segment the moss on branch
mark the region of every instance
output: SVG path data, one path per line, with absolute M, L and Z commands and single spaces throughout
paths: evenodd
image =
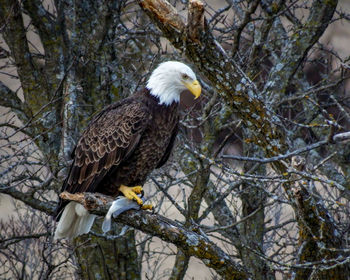
M 150 213 L 145 211 L 136 211 L 130 210 L 118 216 L 117 221 L 121 223 L 142 231 L 153 236 L 156 236 L 167 242 L 173 243 L 187 255 L 196 257 L 202 260 L 204 264 L 213 269 L 225 279 L 248 279 L 248 275 L 240 265 L 233 261 L 230 257 L 211 241 L 208 238 L 199 228 L 191 230 L 178 223 L 157 214 Z M 112 198 L 101 194 L 91 193 L 81 193 L 71 194 L 64 191 L 60 196 L 63 198 L 81 203 L 90 212 L 97 215 L 105 216 L 113 200 Z
M 237 111 L 237 115 L 241 118 L 246 127 L 252 132 L 251 138 L 245 140 L 261 147 L 268 158 L 285 153 L 288 148 L 286 143 L 287 141 L 285 133 L 278 126 L 280 122 L 277 116 L 273 114 L 261 100 L 259 91 L 251 80 L 234 60 L 227 54 L 225 50 L 216 40 L 205 20 L 203 24 L 198 24 L 198 30 L 189 32 L 187 28 L 195 25 L 185 24 L 180 17 L 176 16 L 171 17 L 177 22 L 170 24 L 164 21 L 164 10 L 150 9 L 148 3 L 156 2 L 166 6 L 174 15 L 174 9 L 166 0 L 138 0 L 141 6 L 163 33 L 163 34 L 176 48 L 185 53 L 189 60 L 196 65 L 231 107 Z M 287 41 L 279 62 L 271 70 L 264 89 L 264 94 L 269 93 L 270 97 L 286 91 L 291 79 L 300 67 L 310 49 L 318 40 L 330 22 L 337 5 L 337 1 L 313 1 L 311 5 L 312 11 L 303 26 Z M 301 216 L 306 217 L 313 216 L 315 221 L 311 221 L 307 219 L 299 220 L 299 225 L 305 229 L 314 228 L 311 233 L 305 235 L 301 234 L 299 238 L 312 246 L 315 236 L 325 235 L 332 239 L 336 239 L 336 232 L 328 220 L 321 222 L 322 216 L 329 216 L 328 212 L 315 201 L 307 207 L 302 207 L 295 202 L 297 199 L 292 191 L 289 184 L 284 184 L 285 191 L 295 210 L 303 212 Z M 286 174 L 288 164 L 278 161 L 273 163 L 274 169 L 280 174 Z M 321 252 L 320 256 L 314 253 L 310 254 L 305 253 L 305 260 L 311 261 L 320 260 L 328 254 Z M 193 18 L 193 8 L 199 5 L 192 5 L 193 0 L 189 3 L 189 19 Z M 301 194 L 303 202 L 311 195 L 305 190 Z M 342 244 L 336 243 L 335 248 L 341 248 Z M 326 242 L 326 247 L 331 247 L 332 243 Z M 175 24 L 178 28 L 172 28 Z M 318 215 L 324 211 L 324 215 Z M 342 273 L 340 271 L 334 273 Z

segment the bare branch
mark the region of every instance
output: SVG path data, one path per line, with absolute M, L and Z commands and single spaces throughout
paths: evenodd
M 24 193 L 26 192 L 19 191 L 14 188 L 1 186 L 0 190 L 2 194 L 3 193 L 6 194 L 18 200 L 23 202 L 28 205 L 34 209 L 36 209 L 46 213 L 49 215 L 54 215 L 54 211 L 56 207 L 56 203 L 54 203 L 44 202 L 34 197 L 32 192 Z

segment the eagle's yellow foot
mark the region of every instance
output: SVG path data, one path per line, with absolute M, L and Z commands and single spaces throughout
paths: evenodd
M 153 205 L 149 204 L 145 204 L 143 205 L 142 205 L 141 209 L 144 210 L 149 210 L 153 211 L 154 210 Z
M 125 197 L 131 200 L 135 200 L 138 204 L 142 206 L 143 205 L 143 201 L 142 200 L 137 194 L 141 194 L 142 192 L 142 187 L 140 186 L 129 187 L 124 185 L 122 185 L 119 187 L 119 191 L 122 192 Z

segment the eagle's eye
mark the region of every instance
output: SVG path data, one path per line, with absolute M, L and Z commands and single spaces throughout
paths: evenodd
M 184 73 L 183 75 L 182 73 L 182 79 L 187 80 L 185 79 L 189 79 L 189 76 L 188 75 Z

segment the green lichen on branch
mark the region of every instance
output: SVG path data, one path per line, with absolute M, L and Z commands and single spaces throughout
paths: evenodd
M 120 215 L 116 220 L 120 223 L 127 225 L 144 232 L 158 237 L 167 242 L 173 243 L 189 256 L 193 256 L 202 260 L 204 264 L 213 269 L 225 279 L 239 280 L 244 279 L 248 279 L 248 275 L 242 267 L 233 261 L 230 257 L 211 241 L 208 238 L 198 227 L 191 230 L 176 222 L 157 214 L 152 214 L 145 211 L 128 211 Z M 78 202 L 84 205 L 91 213 L 103 216 L 107 213 L 113 199 L 110 197 L 99 194 L 89 193 L 82 193 L 70 194 L 65 192 L 61 194 L 62 198 Z
M 285 149 L 284 141 L 276 127 L 271 126 L 270 121 L 272 117 L 263 102 L 258 99 L 247 94 L 249 92 L 256 96 L 255 87 L 250 80 L 245 76 L 241 70 L 226 53 L 214 38 L 203 19 L 198 19 L 199 23 L 190 25 L 199 28 L 198 32 L 193 32 L 190 34 L 199 34 L 196 38 L 182 35 L 192 31 L 187 30 L 184 24 L 179 17 L 177 27 L 183 27 L 182 32 L 178 33 L 178 29 L 169 29 L 169 25 L 165 24 L 163 13 L 169 11 L 157 11 L 150 9 L 148 4 L 155 1 L 140 1 L 140 5 L 145 11 L 154 21 L 174 46 L 184 52 L 186 55 L 213 84 L 216 89 L 224 98 L 231 107 L 234 108 L 240 118 L 242 119 L 246 126 L 254 132 L 254 136 L 251 141 L 265 149 L 267 155 L 272 156 Z M 166 1 L 156 1 L 166 3 Z
M 347 280 L 347 269 L 340 265 L 336 265 L 340 258 L 346 258 L 346 255 L 342 256 L 335 250 L 333 248 L 343 248 L 343 241 L 339 231 L 335 226 L 335 223 L 324 206 L 307 192 L 303 186 L 301 186 L 295 190 L 298 207 L 297 213 L 299 228 L 299 243 L 300 249 L 298 263 L 305 264 L 316 262 L 321 260 L 335 266 L 332 270 L 321 271 L 317 272 L 317 279 L 332 279 Z M 296 270 L 296 279 L 308 279 L 312 271 L 312 265 L 309 268 Z
M 139 1 L 141 6 L 172 44 L 181 51 L 185 53 L 188 58 L 212 83 L 215 88 L 224 98 L 242 120 L 245 126 L 252 132 L 252 136 L 245 141 L 261 147 L 268 158 L 279 154 L 283 154 L 288 150 L 286 134 L 279 128 L 280 120 L 277 115 L 273 114 L 261 100 L 259 91 L 256 86 L 233 59 L 229 57 L 224 49 L 216 40 L 211 30 L 204 19 L 197 19 L 198 23 L 187 26 L 197 26 L 198 30 L 190 32 L 185 28 L 180 33 L 185 35 L 179 35 L 178 30 L 173 30 L 161 20 L 162 12 L 149 9 L 145 3 L 154 1 L 152 0 Z M 330 22 L 337 5 L 337 1 L 313 1 L 311 5 L 311 12 L 305 23 L 285 42 L 289 44 L 284 46 L 278 62 L 270 71 L 263 93 L 276 98 L 282 93 L 286 91 L 296 71 L 300 69 L 303 61 L 311 48 L 319 39 Z M 317 238 L 322 234 L 336 239 L 335 232 L 328 224 L 332 221 L 324 221 L 328 226 L 320 226 L 322 217 L 316 214 L 323 210 L 317 203 L 302 209 L 295 203 L 295 197 L 289 185 L 285 183 L 283 187 L 295 210 L 301 210 L 305 216 L 313 216 L 315 221 L 304 220 L 306 227 L 313 227 L 314 222 L 318 225 L 317 230 L 314 234 Z M 280 174 L 286 174 L 289 159 L 284 162 L 278 161 L 273 164 L 274 169 Z M 300 234 L 300 238 L 312 247 L 314 236 Z M 321 250 L 317 258 L 321 259 L 327 255 Z M 307 190 L 303 195 L 304 199 L 310 195 Z M 197 34 L 196 38 L 185 34 Z M 341 248 L 341 244 L 337 243 L 335 248 Z M 177 26 L 186 26 L 183 22 Z M 320 232 L 319 228 L 323 228 L 324 232 Z M 324 215 L 330 215 L 326 211 Z M 161 2 L 168 2 L 157 0 Z

